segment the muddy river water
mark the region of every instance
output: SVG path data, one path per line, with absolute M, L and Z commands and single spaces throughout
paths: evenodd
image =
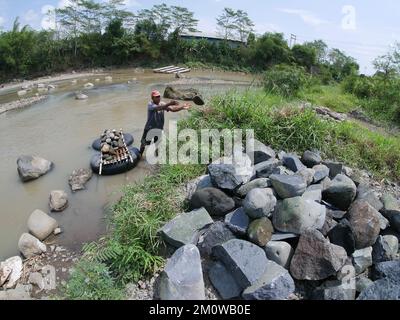
M 151 168 L 144 160 L 140 161 L 137 167 L 127 173 L 114 176 L 101 176 L 93 175 L 85 190 L 72 193 L 68 184 L 68 177 L 74 169 L 89 168 L 90 157 L 96 152 L 91 147 L 91 142 L 106 128 L 123 130 L 132 134 L 135 139 L 134 145 L 138 146 L 147 114 L 146 107 L 151 89 L 164 90 L 166 84 L 175 80 L 173 75 L 154 74 L 149 70 L 139 73 L 132 70 L 113 71 L 106 74 L 98 74 L 84 78 L 77 78 L 77 83 L 73 84 L 70 80 L 56 83 L 56 89 L 51 91 L 48 99 L 25 109 L 13 110 L 0 115 L 0 261 L 18 253 L 17 245 L 20 235 L 27 230 L 26 221 L 33 210 L 38 209 L 48 213 L 57 220 L 63 231 L 56 239 L 57 243 L 77 250 L 82 243 L 94 240 L 106 232 L 106 218 L 109 206 L 119 197 L 121 188 L 124 184 L 139 182 L 150 173 Z M 251 77 L 233 73 L 196 71 L 185 75 L 189 78 L 201 79 L 200 84 L 176 85 L 177 88 L 197 88 L 207 100 L 210 95 L 235 88 L 241 90 L 253 81 Z M 17 157 L 24 154 L 40 156 L 52 161 L 55 165 L 53 170 L 39 179 L 26 183 L 21 182 L 17 173 L 16 163 Z M 53 190 L 65 190 L 69 197 L 69 207 L 61 213 L 50 213 L 48 205 L 49 192 Z M 81 101 L 75 100 L 74 92 L 82 88 L 87 81 L 95 84 L 94 88 L 85 91 L 90 99 Z M 16 90 L 0 94 L 0 104 L 17 98 Z M 178 119 L 187 115 L 187 110 L 179 113 L 167 113 L 167 119 Z M 105 75 L 111 75 L 113 79 L 112 83 L 104 81 Z M 220 80 L 239 81 L 236 83 L 223 84 Z M 212 84 L 206 82 L 210 79 L 214 79 Z

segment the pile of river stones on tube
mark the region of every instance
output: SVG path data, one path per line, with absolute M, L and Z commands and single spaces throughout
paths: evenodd
M 170 249 L 170 256 L 160 276 L 157 294 L 160 299 L 207 299 L 211 290 L 221 299 L 291 300 L 311 299 L 320 300 L 387 300 L 400 299 L 400 262 L 399 258 L 400 206 L 391 189 L 380 189 L 376 191 L 370 175 L 364 171 L 347 167 L 341 163 L 322 159 L 317 150 L 307 151 L 301 156 L 282 152 L 277 153 L 267 146 L 263 151 L 256 152 L 253 160 L 245 153 L 239 162 L 229 158 L 222 158 L 208 165 L 207 174 L 192 181 L 183 188 L 190 209 L 176 216 L 159 230 L 159 234 Z
M 116 149 L 124 147 L 123 137 L 122 134 L 114 129 L 115 130 L 106 130 L 102 133 L 101 138 L 101 151 L 105 160 L 111 160 L 113 159 L 113 155 L 116 155 Z

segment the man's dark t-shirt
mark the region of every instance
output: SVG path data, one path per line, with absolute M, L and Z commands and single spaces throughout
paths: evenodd
M 148 112 L 147 121 L 145 126 L 145 130 L 156 129 L 161 129 L 161 131 L 164 127 L 164 110 L 157 111 L 156 109 L 157 107 L 165 105 L 166 104 L 162 102 L 158 105 L 151 101 L 148 105 Z

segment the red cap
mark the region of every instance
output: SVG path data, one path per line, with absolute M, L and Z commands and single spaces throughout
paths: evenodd
M 157 97 L 161 96 L 160 92 L 156 90 L 153 90 L 151 94 L 151 97 Z

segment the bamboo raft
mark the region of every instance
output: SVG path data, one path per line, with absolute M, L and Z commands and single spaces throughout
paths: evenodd
M 186 73 L 191 71 L 191 69 L 182 67 L 179 67 L 172 65 L 164 67 L 155 69 L 153 69 L 154 74 L 155 73 L 162 73 L 166 74 L 179 73 Z
M 127 146 L 124 137 L 122 130 L 120 130 L 120 134 L 122 138 L 123 144 L 125 146 L 115 149 L 116 154 L 114 155 L 110 155 L 114 158 L 111 160 L 107 160 L 102 156 L 104 156 L 102 151 L 101 153 L 101 157 L 100 164 L 99 175 L 103 174 L 102 173 L 103 166 L 112 165 L 113 165 L 124 162 L 128 162 L 128 161 L 132 163 L 134 162 L 132 155 Z

